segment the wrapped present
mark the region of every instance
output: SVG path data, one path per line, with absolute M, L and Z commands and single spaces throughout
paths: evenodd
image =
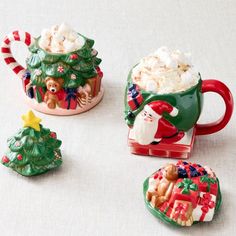
M 176 183 L 171 196 L 170 201 L 172 207 L 176 200 L 179 200 L 191 202 L 194 209 L 197 205 L 198 199 L 199 194 L 198 189 L 197 183 L 196 185 L 195 180 L 191 179 L 183 178 L 185 179 L 178 179 Z
M 176 200 L 173 207 L 170 217 L 171 218 L 176 221 L 178 220 L 176 219 L 181 219 L 181 221 L 187 221 L 192 212 L 192 208 L 191 203 L 190 203 L 186 201 L 182 201 Z
M 97 67 L 96 70 L 99 77 L 102 78 L 103 77 L 103 73 L 100 68 L 101 67 Z
M 46 87 L 43 87 L 33 86 L 34 94 L 34 96 L 37 101 L 38 102 L 40 103 L 44 101 L 44 97 L 47 90 Z
M 31 86 L 30 76 L 31 78 L 30 72 L 27 71 L 23 76 L 22 79 L 22 84 L 25 92 L 28 97 L 32 99 L 34 98 L 34 90 L 32 84 Z
M 214 195 L 217 195 L 218 191 L 218 185 L 217 181 L 215 177 L 209 177 L 208 175 L 204 175 L 204 176 L 199 177 L 199 182 L 198 187 L 200 192 L 208 192 Z
M 200 176 L 206 175 L 207 173 L 205 169 L 205 168 L 198 164 L 194 163 L 193 163 L 182 161 L 181 160 L 177 162 L 179 177 L 182 178 L 188 178 Z
M 30 98 L 33 99 L 34 97 L 34 91 L 33 86 L 29 86 L 26 91 L 26 95 Z
M 60 107 L 66 109 L 76 109 L 77 105 L 77 89 L 75 88 L 68 88 L 64 90 L 64 97 L 62 101 L 60 101 Z
M 27 92 L 28 88 L 27 88 L 30 83 L 30 76 L 31 78 L 30 72 L 27 71 L 23 76 L 22 79 L 22 84 L 25 92 Z
M 216 196 L 212 194 L 205 192 L 201 192 L 200 195 L 199 201 L 197 206 L 193 211 L 193 215 L 194 221 L 211 221 L 214 215 L 216 203 Z
M 103 76 L 103 72 L 101 71 L 99 67 L 96 68 L 97 72 L 97 76 L 92 78 L 89 78 L 87 81 L 88 85 L 89 84 L 91 88 L 91 93 L 92 97 L 93 97 L 97 96 L 100 91 L 101 85 L 101 81 Z
M 173 208 L 169 207 L 168 202 L 164 202 L 160 207 L 161 208 L 159 208 L 161 212 L 162 212 L 169 217 L 172 211 L 172 209 Z
M 78 94 L 77 95 L 77 101 L 79 106 L 81 107 L 85 106 L 90 103 L 91 103 L 92 100 L 91 89 L 90 85 L 86 83 L 83 87 L 81 85 L 77 90 Z
M 131 109 L 131 110 L 135 110 L 141 105 L 143 101 L 143 97 L 137 85 L 136 84 L 132 84 L 128 89 L 128 95 L 127 100 L 128 98 L 128 104 Z
M 95 77 L 91 78 L 87 80 L 87 83 L 90 85 L 91 89 L 91 93 L 92 97 L 93 97 L 97 96 L 100 90 L 101 84 L 101 77 L 99 77 L 98 75 Z

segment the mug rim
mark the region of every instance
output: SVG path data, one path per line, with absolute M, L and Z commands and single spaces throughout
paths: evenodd
M 188 93 L 193 90 L 197 88 L 202 82 L 202 80 L 200 72 L 198 72 L 199 78 L 198 83 L 197 83 L 189 88 L 183 91 L 177 92 L 168 93 L 160 94 L 148 91 L 141 89 L 139 90 L 141 90 L 143 94 L 148 94 L 156 96 L 161 96 L 182 95 L 186 93 Z M 136 64 L 130 71 L 129 75 L 128 76 L 128 83 L 133 83 L 135 84 L 132 80 L 131 76 L 133 68 L 139 64 Z
M 84 39 L 84 43 L 83 46 L 79 49 L 71 52 L 63 53 L 54 53 L 46 51 L 46 50 L 39 46 L 39 41 L 41 37 L 42 36 L 40 36 L 36 38 L 35 37 L 35 42 L 40 49 L 45 53 L 53 56 L 69 56 L 71 54 L 76 53 L 81 50 L 83 50 L 86 44 L 86 37 L 79 33 L 76 33 Z

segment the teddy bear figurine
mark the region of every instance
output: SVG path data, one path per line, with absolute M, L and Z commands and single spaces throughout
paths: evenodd
M 62 86 L 64 82 L 62 78 L 55 79 L 51 77 L 47 77 L 45 81 L 47 89 L 47 92 L 46 92 L 44 97 L 44 101 L 50 109 L 55 109 L 58 104 L 60 107 L 60 101 L 62 100 L 63 94 L 62 90 Z
M 178 170 L 176 166 L 172 164 L 168 164 L 164 169 L 163 174 L 163 176 L 156 185 L 154 189 L 148 190 L 146 195 L 148 200 L 149 201 L 150 201 L 152 206 L 154 207 L 158 207 L 159 206 L 164 202 L 168 200 L 169 200 L 170 196 L 176 181 L 178 178 Z

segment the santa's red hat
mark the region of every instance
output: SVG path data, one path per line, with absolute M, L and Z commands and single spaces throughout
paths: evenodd
M 178 115 L 178 109 L 174 107 L 168 103 L 164 101 L 158 100 L 159 101 L 154 101 L 145 105 L 144 110 L 148 113 L 152 115 L 154 117 L 158 118 L 158 117 L 163 115 L 163 112 L 165 112 L 169 113 L 173 117 Z

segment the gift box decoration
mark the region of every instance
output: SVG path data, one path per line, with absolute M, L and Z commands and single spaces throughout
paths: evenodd
M 178 166 L 178 173 L 180 178 L 189 178 L 193 177 L 202 176 L 207 174 L 206 170 L 200 165 L 195 163 L 190 163 L 183 161 L 179 160 L 176 165 Z
M 128 97 L 127 97 L 129 108 L 130 106 L 131 110 L 135 110 L 139 108 L 143 101 L 143 97 L 137 85 L 136 84 L 132 84 L 128 89 Z
M 40 103 L 44 101 L 45 94 L 47 90 L 45 87 L 43 87 L 33 86 L 34 94 L 34 96 L 38 103 Z
M 216 204 L 216 196 L 207 192 L 201 192 L 200 194 L 199 201 L 197 206 L 194 210 L 193 213 L 193 217 L 195 221 L 211 221 L 214 215 Z
M 103 72 L 101 71 L 99 67 L 95 70 L 97 70 L 97 76 L 92 78 L 87 79 L 87 83 L 90 85 L 91 89 L 91 93 L 92 97 L 93 97 L 97 96 L 100 91 L 101 85 L 101 81 L 103 76 Z
M 219 186 L 219 182 L 214 173 L 210 168 L 193 163 L 182 162 L 178 162 L 175 164 L 169 164 L 162 168 L 161 168 L 145 180 L 143 188 L 145 203 L 149 211 L 155 216 L 166 222 L 180 226 L 190 226 L 195 223 L 205 221 L 211 221 L 214 215 L 221 205 L 221 195 Z M 194 167 L 200 176 L 192 177 L 193 173 L 191 173 L 191 167 Z M 184 179 L 183 176 L 182 169 L 186 171 Z M 208 191 L 202 193 L 201 189 L 207 189 Z M 216 195 L 211 193 L 217 189 Z M 209 184 L 207 188 L 204 184 Z M 216 183 L 217 188 L 213 188 Z M 181 168 L 181 172 L 179 172 L 179 168 Z M 206 172 L 206 175 L 202 174 Z M 182 166 L 186 166 L 186 168 Z
M 192 204 L 186 201 L 182 201 L 176 200 L 171 213 L 170 218 L 177 222 L 181 224 L 183 222 L 189 221 L 188 222 L 189 225 L 193 223 L 192 211 L 193 211 Z
M 217 195 L 218 190 L 218 186 L 217 181 L 215 177 L 210 177 L 207 175 L 200 177 L 199 182 L 199 191 L 204 192 L 209 192 L 210 194 Z
M 23 88 L 26 93 L 27 90 L 27 86 L 29 85 L 30 81 L 30 72 L 26 71 L 24 75 L 22 77 L 22 82 Z
M 34 90 L 30 80 L 31 76 L 29 71 L 27 71 L 23 74 L 22 78 L 22 82 L 23 88 L 27 96 L 32 99 L 34 98 Z
M 77 89 L 75 88 L 67 88 L 69 89 L 65 89 L 64 93 L 64 97 L 62 101 L 60 103 L 61 108 L 66 109 L 76 109 L 77 105 Z
M 191 202 L 193 207 L 196 207 L 198 199 L 199 194 L 198 190 L 198 186 L 195 182 L 195 181 L 198 182 L 194 179 L 185 178 L 183 179 L 178 179 L 173 190 L 169 203 L 173 206 L 176 200 L 181 200 Z

